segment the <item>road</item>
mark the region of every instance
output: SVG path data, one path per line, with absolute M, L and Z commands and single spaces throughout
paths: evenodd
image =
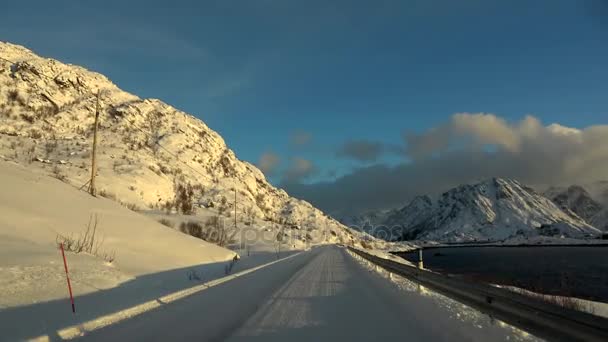
M 207 341 L 211 340 L 246 341 L 327 341 L 342 340 L 363 341 L 396 339 L 410 341 L 501 341 L 522 339 L 521 335 L 514 334 L 513 330 L 498 324 L 480 324 L 478 320 L 469 322 L 453 312 L 440 305 L 431 297 L 402 290 L 376 272 L 368 269 L 341 248 L 332 246 L 316 248 L 311 251 L 212 288 L 177 303 L 168 304 L 156 310 L 85 336 L 85 340 L 178 340 Z

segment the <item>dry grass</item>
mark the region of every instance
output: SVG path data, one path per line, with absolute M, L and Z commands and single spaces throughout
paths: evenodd
M 508 287 L 508 289 L 519 294 L 542 301 L 548 303 L 569 309 L 588 313 L 595 314 L 595 308 L 590 304 L 573 297 L 553 295 L 534 292 L 528 290 L 515 287 Z
M 115 259 L 115 251 L 106 251 L 102 248 L 104 243 L 104 237 L 97 238 L 97 233 L 98 219 L 96 214 L 90 216 L 86 231 L 75 239 L 72 235 L 66 236 L 58 234 L 56 238 L 56 242 L 58 246 L 63 245 L 64 250 L 70 252 L 77 254 L 84 252 L 100 258 L 107 262 L 112 263 Z
M 174 228 L 174 223 L 168 219 L 162 218 L 158 220 L 158 222 L 168 227 L 173 228 Z

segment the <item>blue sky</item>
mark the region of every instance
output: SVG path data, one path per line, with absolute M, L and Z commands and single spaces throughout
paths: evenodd
M 352 172 L 366 163 L 336 157 L 336 151 L 348 140 L 376 141 L 395 147 L 403 145 L 403 132 L 423 132 L 447 121 L 456 112 L 488 112 L 515 123 L 530 113 L 547 124 L 554 122 L 578 128 L 608 122 L 608 23 L 608 3 L 603 0 L 475 0 L 363 1 L 355 0 L 165 1 L 54 1 L 7 2 L 0 13 L 0 39 L 24 45 L 40 54 L 83 66 L 105 74 L 122 88 L 143 97 L 155 97 L 204 120 L 210 127 L 220 132 L 240 158 L 256 163 L 264 152 L 277 153 L 285 170 L 293 157 L 309 160 L 317 172 L 304 182 L 316 182 Z M 375 162 L 396 165 L 404 160 L 398 153 L 387 153 Z M 301 146 L 290 142 L 296 134 L 311 136 L 310 142 Z M 281 182 L 281 172 L 271 178 L 276 184 Z

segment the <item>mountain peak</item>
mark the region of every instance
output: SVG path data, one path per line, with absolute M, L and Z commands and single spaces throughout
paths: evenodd
M 385 221 L 393 227 L 399 227 L 402 239 L 415 239 L 449 241 L 498 241 L 518 236 L 531 237 L 539 235 L 560 236 L 579 238 L 594 236 L 600 232 L 578 217 L 569 216 L 548 199 L 514 179 L 494 177 L 472 184 L 464 184 L 444 192 L 435 204 L 427 197 L 418 197 Z

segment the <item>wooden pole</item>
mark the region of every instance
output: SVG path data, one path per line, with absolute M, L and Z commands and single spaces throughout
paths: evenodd
M 96 107 L 95 118 L 94 129 L 93 140 L 92 157 L 91 178 L 90 182 L 89 191 L 91 195 L 96 197 L 96 188 L 95 184 L 96 170 L 97 169 L 96 164 L 96 160 L 97 138 L 98 124 L 100 108 L 100 93 L 98 89 L 97 96 Z

